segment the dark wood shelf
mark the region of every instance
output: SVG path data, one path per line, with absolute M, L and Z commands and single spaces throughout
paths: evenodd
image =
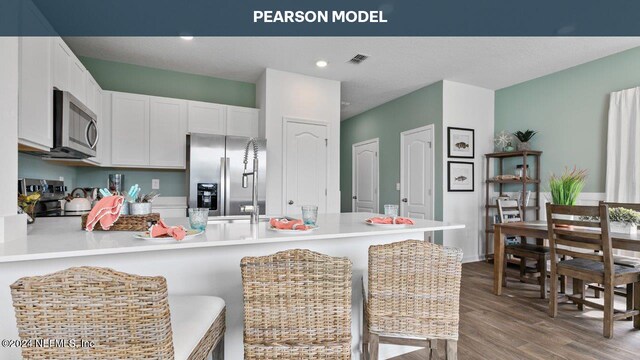
M 542 151 L 528 150 L 524 151 L 520 151 L 504 152 L 498 152 L 485 154 L 485 157 L 490 158 L 507 158 L 512 157 L 533 156 L 540 156 L 542 153 Z
M 535 198 L 536 203 L 540 201 L 540 176 L 541 172 L 540 165 L 540 158 L 543 151 L 527 150 L 523 151 L 503 152 L 497 152 L 485 154 L 486 161 L 485 188 L 485 227 L 489 227 L 485 231 L 485 256 L 488 261 L 492 257 L 488 253 L 489 246 L 493 239 L 492 233 L 494 233 L 492 217 L 495 215 L 490 211 L 498 206 L 490 203 L 490 196 L 492 188 L 498 187 L 498 194 L 503 194 L 505 185 L 518 185 L 521 189 L 517 191 L 521 194 L 521 198 L 525 197 L 527 191 L 531 190 Z M 523 166 L 523 171 L 521 179 L 503 180 L 499 180 L 491 177 L 496 173 L 503 175 L 505 174 L 504 161 L 510 158 L 520 158 Z M 526 215 L 534 215 L 533 218 L 539 220 L 541 207 L 537 205 L 526 206 L 523 212 L 523 220 L 526 221 L 531 217 Z M 497 165 L 496 172 L 492 172 L 492 163 Z M 530 173 L 529 165 L 532 165 L 535 170 Z M 533 210 L 534 214 L 525 210 Z M 530 187 L 530 184 L 535 186 Z
M 525 181 L 521 179 L 500 180 L 496 179 L 490 179 L 485 181 L 488 183 L 511 184 L 539 184 L 541 180 L 537 179 L 528 179 Z

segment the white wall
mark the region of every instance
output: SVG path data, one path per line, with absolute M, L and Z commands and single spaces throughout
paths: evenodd
M 283 118 L 295 118 L 329 123 L 328 152 L 328 187 L 327 212 L 332 213 L 340 213 L 339 174 L 340 107 L 340 82 L 287 72 L 270 69 L 266 69 L 265 74 L 260 78 L 256 87 L 257 97 L 257 104 L 265 116 L 261 116 L 261 133 L 267 140 L 267 158 L 268 166 L 266 199 L 267 203 L 266 213 L 276 215 L 283 213 L 282 185 L 283 181 Z
M 466 224 L 465 229 L 442 232 L 444 245 L 462 248 L 464 255 L 463 261 L 467 262 L 479 260 L 484 253 L 484 192 L 483 188 L 484 160 L 484 153 L 493 152 L 494 120 L 494 91 L 478 87 L 445 80 L 443 84 L 443 173 L 443 221 Z M 447 158 L 447 127 L 453 127 L 470 128 L 475 130 L 475 155 L 474 159 Z M 474 162 L 474 192 L 447 192 L 447 161 L 455 161 Z
M 2 139 L 0 143 L 0 169 L 2 169 L 2 176 L 0 176 L 0 243 L 7 239 L 26 235 L 26 222 L 23 216 L 18 216 L 16 212 L 17 200 L 18 156 L 17 147 L 18 125 L 18 76 L 19 72 L 18 49 L 18 37 L 0 37 L 0 83 L 0 127 L 2 131 Z

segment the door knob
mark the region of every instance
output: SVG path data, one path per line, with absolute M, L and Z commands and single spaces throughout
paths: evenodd
M 402 198 L 402 200 L 400 201 L 407 203 L 408 201 L 408 199 L 406 198 Z
M 293 205 L 294 203 L 294 201 L 293 200 L 289 200 L 288 203 L 289 205 Z
M 357 196 L 352 196 L 352 199 L 356 200 L 357 198 Z

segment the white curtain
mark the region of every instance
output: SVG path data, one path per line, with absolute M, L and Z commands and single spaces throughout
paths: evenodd
M 608 123 L 607 160 L 606 173 L 606 201 L 636 203 L 640 203 L 640 87 L 634 88 L 611 93 L 610 99 Z M 636 252 L 620 250 L 614 250 L 614 254 L 636 257 L 640 257 L 640 253 Z
M 640 203 L 640 87 L 634 88 L 611 93 L 608 120 L 607 162 L 606 171 L 606 197 L 608 201 Z

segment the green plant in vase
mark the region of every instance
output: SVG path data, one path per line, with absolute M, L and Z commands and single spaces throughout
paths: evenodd
M 575 205 L 579 195 L 583 189 L 586 182 L 587 174 L 587 170 L 579 170 L 575 167 L 570 171 L 567 167 L 561 176 L 551 175 L 549 181 L 549 187 L 551 195 L 551 200 L 554 205 L 567 205 L 571 206 Z
M 640 224 L 640 212 L 635 211 L 631 209 L 623 208 L 610 208 L 609 211 L 610 227 L 612 232 L 616 232 L 629 234 L 633 235 L 637 234 L 638 225 Z
M 521 142 L 517 145 L 518 150 L 522 151 L 525 150 L 530 150 L 531 148 L 530 143 L 529 141 L 538 133 L 535 131 L 527 129 L 526 131 L 518 131 L 512 134 Z
M 40 199 L 41 195 L 40 193 L 34 193 L 30 195 L 18 195 L 18 205 L 29 217 L 28 223 L 33 223 L 35 220 L 35 209 L 36 205 Z

